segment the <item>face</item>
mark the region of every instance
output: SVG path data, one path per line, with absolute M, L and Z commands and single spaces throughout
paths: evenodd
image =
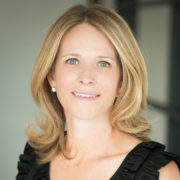
M 82 119 L 93 119 L 98 118 L 104 116 L 109 116 L 115 99 L 118 94 L 119 86 L 120 82 L 120 68 L 115 49 L 106 36 L 101 32 L 94 27 L 90 25 L 84 23 L 76 26 L 67 32 L 62 39 L 60 48 L 54 72 L 47 77 L 51 87 L 55 87 L 58 99 L 63 107 L 65 114 L 66 118 L 71 117 Z

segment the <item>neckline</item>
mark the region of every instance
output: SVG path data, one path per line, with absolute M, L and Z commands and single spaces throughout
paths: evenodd
M 147 142 L 141 142 L 134 147 L 126 156 L 122 162 L 118 167 L 116 171 L 114 173 L 110 178 L 109 180 L 113 180 L 113 178 L 114 178 L 118 175 L 122 168 L 126 165 L 127 159 L 129 159 L 129 157 L 133 156 L 134 152 L 142 146 L 148 143 L 149 145 L 149 143 L 153 143 L 153 141 L 149 141 Z M 47 165 L 47 170 L 48 180 L 50 180 L 50 162 L 48 162 Z
M 120 170 L 123 169 L 123 168 L 125 165 L 127 161 L 128 158 L 129 160 L 129 157 L 133 155 L 136 150 L 140 148 L 138 147 L 140 147 L 144 144 L 148 142 L 141 142 L 138 144 L 131 150 L 130 151 L 125 157 L 124 159 L 115 172 L 111 177 L 109 180 L 113 180 L 113 178 L 114 178 L 118 175 Z

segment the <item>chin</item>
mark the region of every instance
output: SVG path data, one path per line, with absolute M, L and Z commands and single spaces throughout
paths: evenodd
M 80 112 L 75 111 L 77 112 L 72 112 L 70 113 L 72 117 L 76 118 L 77 119 L 86 120 L 90 120 L 94 119 L 99 115 L 96 113 L 91 113 L 87 111 L 78 111 Z

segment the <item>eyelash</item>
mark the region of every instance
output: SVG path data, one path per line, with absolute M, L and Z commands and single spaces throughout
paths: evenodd
M 100 63 L 105 63 L 109 66 L 100 66 L 103 67 L 110 67 L 111 65 L 111 64 L 105 61 L 100 61 Z M 75 59 L 69 59 L 65 61 L 67 62 L 65 63 L 71 64 L 69 65 L 74 65 L 69 63 L 67 63 L 71 60 L 75 60 L 77 62 L 79 60 Z M 76 64 L 76 63 L 75 62 L 75 64 Z
M 100 63 L 105 63 L 109 66 L 101 66 L 104 67 L 110 67 L 110 63 L 109 63 L 105 61 L 101 61 Z
M 69 59 L 65 61 L 69 64 L 71 63 L 68 63 L 68 61 L 73 60 L 79 61 L 76 59 Z

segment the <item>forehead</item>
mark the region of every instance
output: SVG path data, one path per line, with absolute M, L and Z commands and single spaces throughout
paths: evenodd
M 115 55 L 116 53 L 116 51 L 114 47 L 110 41 L 106 36 L 106 35 L 99 30 L 95 27 L 89 24 L 85 23 L 77 25 L 66 32 L 61 41 L 60 49 L 60 53 L 63 51 L 77 51 L 82 52 L 86 50 L 90 50 L 90 52 L 97 51 L 99 51 L 99 53 L 111 54 Z

